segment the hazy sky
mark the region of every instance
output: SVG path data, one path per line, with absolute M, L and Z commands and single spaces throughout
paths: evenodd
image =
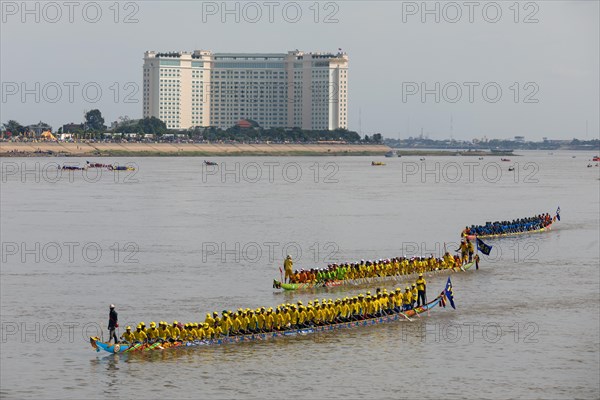
M 43 120 L 56 128 L 67 122 L 81 122 L 85 111 L 98 107 L 108 123 L 121 116 L 142 117 L 142 68 L 144 51 L 187 51 L 203 49 L 219 52 L 285 52 L 289 50 L 334 51 L 341 48 L 349 54 L 349 129 L 359 130 L 359 109 L 362 134 L 382 133 L 386 137 L 409 137 L 423 133 L 434 139 L 491 137 L 508 138 L 519 134 L 536 141 L 545 136 L 556 139 L 586 138 L 586 120 L 589 139 L 599 136 L 599 47 L 599 1 L 397 2 L 390 1 L 286 2 L 270 1 L 244 2 L 145 1 L 123 2 L 34 2 L 2 1 L 0 72 L 2 84 L 1 123 L 13 118 L 25 125 Z

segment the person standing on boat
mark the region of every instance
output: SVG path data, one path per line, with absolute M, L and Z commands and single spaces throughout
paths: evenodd
M 472 262 L 474 251 L 474 246 L 472 242 L 467 238 L 466 240 L 468 253 L 468 259 L 469 263 Z
M 418 297 L 418 292 L 417 287 L 415 283 L 413 283 L 411 287 L 412 299 L 411 308 L 414 308 L 416 304 Z
M 291 256 L 292 255 L 287 255 L 287 256 L 284 262 L 285 280 L 285 282 L 291 282 L 291 278 L 293 274 L 293 262 Z
M 116 328 L 118 328 L 118 314 L 115 309 L 115 305 L 111 303 L 110 307 L 109 318 L 108 328 L 109 332 L 109 339 L 108 343 L 109 343 L 114 339 L 114 343 L 118 343 L 118 339 L 116 333 Z
M 467 259 L 468 249 L 467 241 L 463 240 L 460 245 L 456 252 L 460 251 L 461 255 L 461 265 L 465 263 Z
M 480 269 L 479 268 L 479 264 L 480 258 L 478 254 L 476 254 L 474 258 L 476 267 L 476 270 Z
M 425 305 L 426 303 L 426 282 L 424 278 L 423 279 L 423 274 L 421 273 L 418 278 L 416 282 L 418 292 L 417 305 L 418 306 Z

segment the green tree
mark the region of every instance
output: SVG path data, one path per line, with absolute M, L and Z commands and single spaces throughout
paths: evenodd
M 8 122 L 4 123 L 4 127 L 5 131 L 10 132 L 14 135 L 18 135 L 19 134 L 24 133 L 26 128 L 16 121 L 14 120 L 9 120 Z
M 163 121 L 153 116 L 152 117 L 146 118 L 141 119 L 138 123 L 138 132 L 146 134 L 152 134 L 161 135 L 167 133 L 168 131 L 166 124 Z
M 99 131 L 105 129 L 104 120 L 101 113 L 98 109 L 93 109 L 85 114 L 85 122 L 88 129 L 94 131 Z

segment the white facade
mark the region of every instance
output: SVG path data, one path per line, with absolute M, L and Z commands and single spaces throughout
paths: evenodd
M 292 51 L 286 54 L 214 53 L 198 50 L 193 52 L 178 52 L 166 53 L 146 52 L 144 58 L 143 117 L 155 116 L 165 122 L 170 129 L 186 129 L 197 126 L 203 127 L 214 126 L 225 129 L 234 125 L 241 119 L 252 119 L 262 127 L 298 127 L 317 130 L 347 128 L 347 111 L 348 57 L 345 53 L 329 54 Z

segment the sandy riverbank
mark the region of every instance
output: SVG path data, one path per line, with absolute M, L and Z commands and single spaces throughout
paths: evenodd
M 0 142 L 0 156 L 8 157 L 13 156 L 46 156 L 50 155 L 73 156 L 208 156 L 262 155 L 267 156 L 335 155 L 383 155 L 391 149 L 386 145 L 297 144 L 234 144 L 150 143 L 43 143 Z

